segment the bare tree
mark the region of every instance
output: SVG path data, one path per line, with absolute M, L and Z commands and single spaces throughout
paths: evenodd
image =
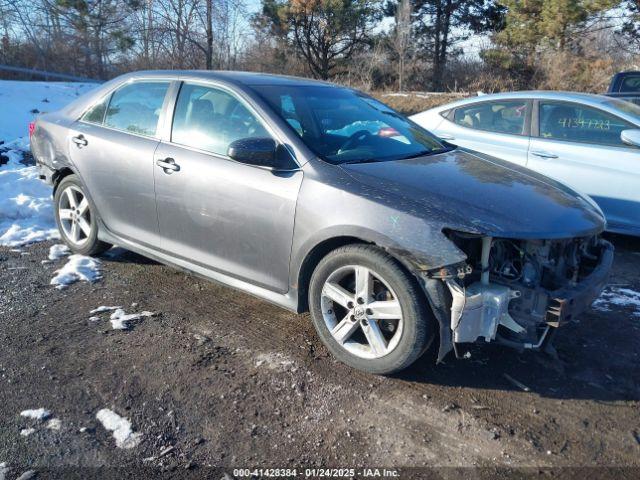
M 405 65 L 410 48 L 412 21 L 411 17 L 412 11 L 412 7 L 411 0 L 400 0 L 396 8 L 395 21 L 395 30 L 392 39 L 392 46 L 398 60 L 397 68 L 398 82 L 398 90 L 403 92 L 404 86 L 405 72 L 406 65 Z

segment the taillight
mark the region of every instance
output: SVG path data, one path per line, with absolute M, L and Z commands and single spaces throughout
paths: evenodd
M 28 127 L 29 135 L 30 140 L 35 130 L 35 121 L 31 121 L 33 122 L 29 122 Z

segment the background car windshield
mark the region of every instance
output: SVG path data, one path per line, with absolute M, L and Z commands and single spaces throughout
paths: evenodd
M 418 156 L 445 150 L 445 146 L 429 133 L 378 101 L 347 89 L 332 87 L 284 86 L 255 86 L 255 90 L 290 126 L 311 150 L 325 160 L 335 164 L 350 162 L 393 160 Z

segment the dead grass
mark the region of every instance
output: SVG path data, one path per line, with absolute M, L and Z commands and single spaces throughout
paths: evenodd
M 438 94 L 426 94 L 417 92 L 403 94 L 384 92 L 371 92 L 371 95 L 396 110 L 406 115 L 410 115 L 421 112 L 440 105 L 464 98 L 467 95 L 461 94 L 450 94 L 446 93 Z

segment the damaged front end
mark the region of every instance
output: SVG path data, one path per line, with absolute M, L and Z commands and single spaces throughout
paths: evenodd
M 449 231 L 446 235 L 468 256 L 465 263 L 422 273 L 424 284 L 432 309 L 440 324 L 440 346 L 438 361 L 442 360 L 458 344 L 475 342 L 483 338 L 486 343 L 492 341 L 519 349 L 539 349 L 547 344 L 555 329 L 589 307 L 604 287 L 613 261 L 613 245 L 597 236 L 556 240 L 515 240 Z

